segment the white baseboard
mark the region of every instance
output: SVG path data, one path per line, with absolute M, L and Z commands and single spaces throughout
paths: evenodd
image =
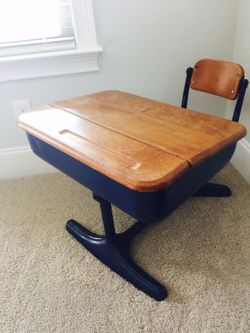
M 56 171 L 56 169 L 45 162 L 35 155 L 27 145 L 22 147 L 17 147 L 6 149 L 0 149 L 0 179 L 7 179 L 35 175 L 52 172 Z
M 245 139 L 242 140 L 238 142 L 236 150 L 232 158 L 231 162 L 239 172 L 247 181 L 249 184 L 250 182 L 250 143 Z

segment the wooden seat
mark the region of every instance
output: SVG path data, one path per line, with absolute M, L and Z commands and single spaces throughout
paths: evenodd
M 244 70 L 242 66 L 232 62 L 210 59 L 202 59 L 197 61 L 193 68 L 189 67 L 186 72 L 187 75 L 182 98 L 182 107 L 186 108 L 188 102 L 189 88 L 200 91 L 212 94 L 231 100 L 237 99 L 233 115 L 232 120 L 237 121 L 239 120 L 245 94 L 249 82 L 244 77 Z

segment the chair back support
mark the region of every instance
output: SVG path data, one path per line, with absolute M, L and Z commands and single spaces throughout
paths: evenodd
M 189 88 L 205 92 L 232 100 L 238 99 L 237 100 L 232 120 L 237 121 L 239 120 L 241 110 L 246 89 L 248 85 L 248 80 L 244 79 L 244 70 L 241 65 L 231 62 L 209 59 L 202 59 L 195 63 L 194 68 L 189 67 L 186 71 L 187 75 L 182 98 L 182 107 L 186 108 L 187 106 L 189 92 Z
M 244 69 L 239 65 L 235 63 L 208 59 L 204 59 L 197 62 L 194 66 L 191 81 L 190 87 L 195 90 L 203 91 L 209 93 L 233 100 L 237 98 L 238 89 L 240 81 L 244 76 Z

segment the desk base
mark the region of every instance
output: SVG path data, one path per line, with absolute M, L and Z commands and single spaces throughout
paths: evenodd
M 206 183 L 203 187 L 196 192 L 193 196 L 206 197 L 228 197 L 232 195 L 232 191 L 231 190 L 228 186 L 214 183 Z
M 145 227 L 150 223 L 155 222 L 165 218 L 179 206 L 189 197 L 193 195 L 202 196 L 229 196 L 231 193 L 230 189 L 223 185 L 211 184 L 207 183 L 230 159 L 235 149 L 236 144 L 231 145 L 218 153 L 212 156 L 194 168 L 190 168 L 187 172 L 166 188 L 153 192 L 140 192 L 130 189 L 99 173 L 86 165 L 35 137 L 28 133 L 28 138 L 34 153 L 66 174 L 88 188 L 95 193 L 94 198 L 100 203 L 105 233 L 104 237 L 92 233 L 75 221 L 71 220 L 67 223 L 67 230 L 87 249 L 101 261 L 114 271 L 138 288 L 153 298 L 160 301 L 166 298 L 167 294 L 165 287 L 151 277 L 132 261 L 129 250 L 132 239 Z M 135 225 L 123 233 L 119 234 L 115 233 L 111 204 L 114 205 L 138 221 Z
M 98 196 L 94 195 L 94 199 L 98 201 L 100 204 L 105 233 L 104 237 L 93 233 L 77 222 L 73 220 L 69 220 L 66 225 L 67 230 L 89 251 L 102 262 L 122 277 L 131 283 L 137 288 L 158 301 L 164 300 L 166 298 L 167 294 L 166 288 L 150 276 L 132 261 L 130 254 L 130 245 L 133 238 L 149 224 L 147 224 L 139 221 L 122 233 L 116 234 L 115 231 L 113 217 L 110 203 L 106 201 Z
M 33 136 L 28 133 L 28 138 L 33 152 L 41 158 L 60 170 L 106 200 L 108 202 L 117 207 L 135 219 L 147 223 L 157 222 L 165 218 L 189 197 L 195 194 L 199 196 L 210 193 L 210 196 L 218 196 L 219 189 L 208 191 L 206 185 L 209 180 L 228 163 L 232 156 L 236 146 L 236 144 L 230 146 L 209 158 L 194 168 L 190 168 L 187 172 L 166 188 L 153 192 L 140 192 L 130 189 L 100 173 L 68 155 Z

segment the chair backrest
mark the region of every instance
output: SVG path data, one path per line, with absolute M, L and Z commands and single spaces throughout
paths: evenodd
M 187 75 L 182 98 L 182 107 L 186 108 L 187 106 L 189 91 L 190 88 L 223 97 L 227 99 L 233 100 L 237 99 L 232 120 L 237 121 L 239 120 L 241 110 L 246 89 L 249 81 L 244 78 L 244 69 L 238 64 L 231 62 L 209 59 L 201 59 L 194 66 L 187 69 Z

